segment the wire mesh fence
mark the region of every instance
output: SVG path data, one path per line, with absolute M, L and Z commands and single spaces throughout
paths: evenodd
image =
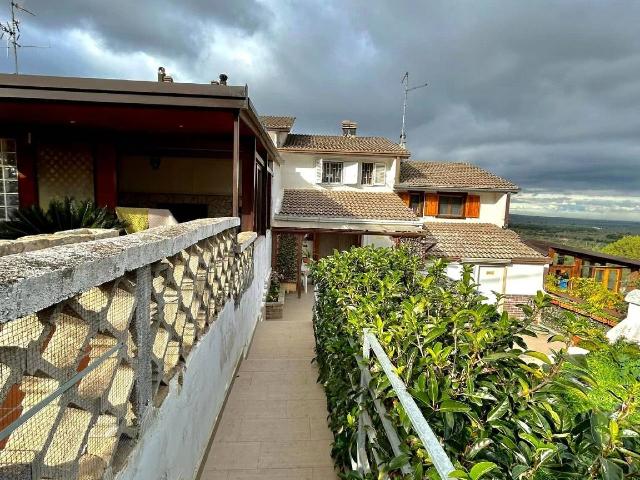
M 157 407 L 161 405 L 169 383 L 186 359 L 198 338 L 205 334 L 232 295 L 238 298 L 250 284 L 253 273 L 253 246 L 238 249 L 236 229 L 227 229 L 212 237 L 206 238 L 165 259 L 78 294 L 67 300 L 40 311 L 0 325 L 0 478 L 49 479 L 100 479 L 111 473 L 114 461 L 121 463 L 135 441 L 144 410 L 152 403 Z

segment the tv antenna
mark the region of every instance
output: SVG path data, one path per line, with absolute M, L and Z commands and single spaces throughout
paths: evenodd
M 6 34 L 7 38 L 7 56 L 9 56 L 9 50 L 13 48 L 13 53 L 15 69 L 15 74 L 19 74 L 18 51 L 19 48 L 49 48 L 45 47 L 32 45 L 22 45 L 20 42 L 20 22 L 17 17 L 17 12 L 24 12 L 35 17 L 35 14 L 19 4 L 14 0 L 10 0 L 11 10 L 11 20 L 4 23 L 0 23 L 0 39 L 3 39 Z
M 409 87 L 409 73 L 410 72 L 406 71 L 400 83 L 404 85 L 404 100 L 403 104 L 402 127 L 399 143 L 401 147 L 406 148 L 406 132 L 405 128 L 407 103 L 408 93 L 411 91 L 426 87 L 429 84 L 425 83 L 417 86 Z

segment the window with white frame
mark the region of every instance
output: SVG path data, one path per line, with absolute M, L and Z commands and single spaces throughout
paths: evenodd
M 374 179 L 374 163 L 362 163 L 361 174 L 361 185 L 373 185 Z
M 0 138 L 0 221 L 8 220 L 12 212 L 17 209 L 19 204 L 18 193 L 16 147 L 15 139 Z
M 386 173 L 386 165 L 383 163 L 372 163 L 366 162 L 362 163 L 361 172 L 361 185 L 385 185 Z
M 342 183 L 343 166 L 343 162 L 330 162 L 324 161 L 322 164 L 322 183 L 337 184 Z

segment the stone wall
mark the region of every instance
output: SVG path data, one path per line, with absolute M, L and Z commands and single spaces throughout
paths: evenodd
M 112 477 L 117 471 L 120 479 L 193 479 L 235 371 L 263 309 L 264 289 L 270 270 L 270 235 L 257 238 L 253 233 L 237 235 L 238 218 L 201 219 L 178 225 L 156 228 L 122 237 L 61 246 L 0 258 L 0 375 L 4 380 L 0 388 L 0 404 L 11 409 L 11 417 L 5 417 L 0 478 L 56 478 L 94 480 Z
M 0 257 L 7 255 L 22 253 L 58 246 L 116 237 L 119 235 L 118 230 L 112 229 L 84 228 L 71 230 L 62 231 L 51 234 L 31 235 L 22 237 L 15 240 L 0 240 Z

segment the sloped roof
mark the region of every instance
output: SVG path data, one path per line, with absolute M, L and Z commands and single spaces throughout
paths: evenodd
M 258 117 L 265 128 L 269 129 L 280 130 L 278 129 L 287 130 L 291 130 L 292 127 L 297 117 L 289 116 L 275 116 L 266 115 Z
M 418 240 L 414 240 L 425 257 L 443 257 L 451 260 L 472 259 L 517 260 L 536 263 L 547 263 L 547 258 L 529 246 L 512 230 L 504 229 L 492 224 L 476 223 L 428 222 L 424 224 L 425 238 Z
M 386 192 L 370 192 L 300 189 L 285 189 L 281 208 L 279 214 L 281 219 L 284 215 L 293 219 L 311 217 L 383 220 L 406 221 L 418 221 L 415 213 L 405 205 L 397 194 Z
M 404 161 L 401 166 L 400 180 L 395 188 L 458 189 L 465 189 L 499 191 L 515 192 L 519 190 L 518 186 L 508 180 L 493 174 L 475 165 L 468 163 L 438 162 Z
M 389 154 L 409 157 L 410 153 L 406 149 L 386 138 L 382 137 L 369 137 L 357 136 L 325 135 L 289 134 L 281 150 L 324 152 L 378 154 Z

